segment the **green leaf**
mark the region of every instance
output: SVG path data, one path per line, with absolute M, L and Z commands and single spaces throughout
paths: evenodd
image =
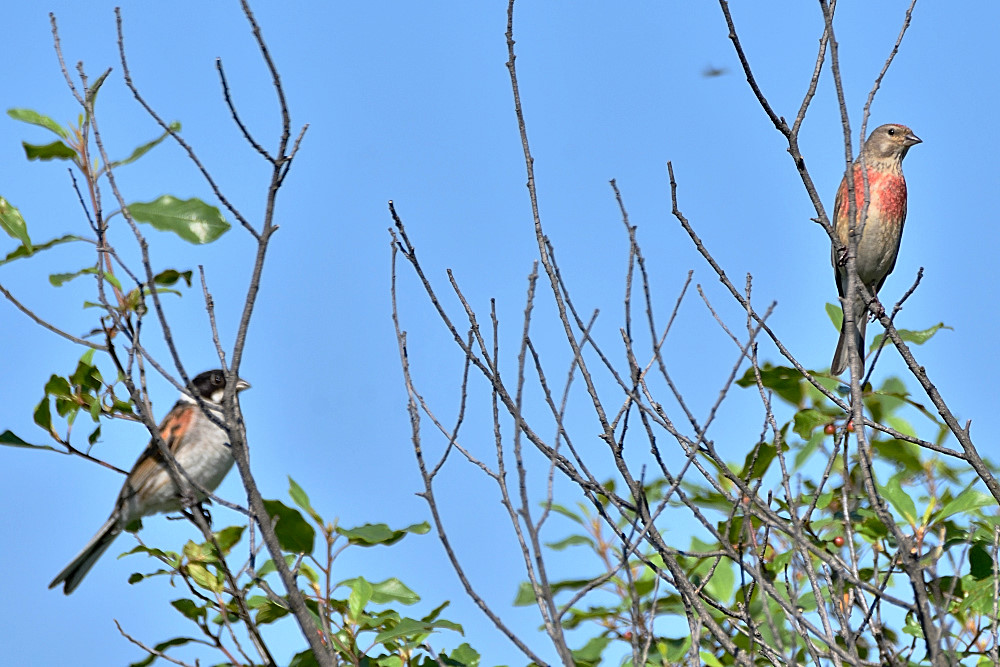
M 724 665 L 712 654 L 706 651 L 701 651 L 700 656 L 706 666 L 707 667 L 724 667 Z
M 371 584 L 361 577 L 357 577 L 353 582 L 351 588 L 351 592 L 348 599 L 348 607 L 351 620 L 356 622 L 360 619 L 365 607 L 371 599 L 374 590 Z
M 969 551 L 969 555 L 970 573 L 975 580 L 982 580 L 992 576 L 994 565 L 992 557 L 986 547 L 981 542 L 974 542 Z
M 230 228 L 230 224 L 224 219 L 218 208 L 209 205 L 198 199 L 180 200 L 169 195 L 164 195 L 153 201 L 146 203 L 139 202 L 131 204 L 127 207 L 132 217 L 137 221 L 151 224 L 155 229 L 174 232 L 189 243 L 200 244 L 209 243 L 217 239 Z
M 992 495 L 974 490 L 971 488 L 967 488 L 962 491 L 952 500 L 939 510 L 932 520 L 932 523 L 937 523 L 953 515 L 961 512 L 965 512 L 982 507 L 993 505 L 995 501 Z
M 308 513 L 315 522 L 321 525 L 323 524 L 323 519 L 311 506 L 308 496 L 302 488 L 289 475 L 289 494 L 294 503 Z
M 157 652 L 150 655 L 143 660 L 135 663 L 131 663 L 129 667 L 146 667 L 154 662 L 157 658 L 159 653 L 163 652 L 167 649 L 175 646 L 179 646 L 198 641 L 194 639 L 183 637 L 176 637 L 157 644 L 153 649 Z
M 819 426 L 824 426 L 830 422 L 830 417 L 815 409 L 807 409 L 798 411 L 794 416 L 794 422 L 793 431 L 805 440 L 810 438 L 814 429 Z
M 582 525 L 585 521 L 578 514 L 561 505 L 554 503 L 548 506 L 553 511 L 563 515 L 577 523 Z
M 93 267 L 88 267 L 72 273 L 58 273 L 49 275 L 49 283 L 56 287 L 59 287 L 81 275 L 95 275 L 99 272 Z M 107 272 L 103 272 L 104 279 L 120 290 L 122 289 L 120 281 L 113 275 Z
M 51 410 L 49 398 L 47 394 L 41 401 L 36 408 L 33 415 L 34 421 L 36 424 L 49 433 L 53 432 L 51 420 Z
M 217 593 L 222 591 L 223 585 L 219 578 L 205 567 L 199 563 L 189 563 L 186 567 L 187 573 L 190 577 L 197 585 Z
M 205 609 L 196 604 L 193 600 L 183 598 L 172 601 L 170 604 L 188 619 L 195 620 L 205 617 L 206 613 Z
M 536 599 L 532 585 L 528 582 L 522 582 L 519 587 L 513 602 L 513 606 L 525 606 L 535 604 Z M 592 579 L 573 579 L 550 583 L 551 592 L 555 594 L 565 590 L 578 590 L 592 583 Z
M 160 143 L 170 135 L 168 131 L 159 136 L 159 137 L 136 148 L 129 157 L 119 161 L 114 161 L 110 164 L 110 168 L 116 168 L 134 162 Z M 168 125 L 173 132 L 178 132 L 181 128 L 181 124 L 175 121 Z
M 762 383 L 765 387 L 773 390 L 786 401 L 794 405 L 800 405 L 804 394 L 802 376 L 795 368 L 764 364 L 760 369 Z M 746 370 L 746 374 L 735 382 L 740 386 L 746 388 L 756 386 L 756 379 L 753 367 Z
M 45 161 L 56 159 L 65 160 L 73 160 L 77 158 L 77 152 L 65 144 L 61 141 L 57 140 L 49 144 L 43 145 L 30 144 L 26 142 L 22 142 L 26 157 L 30 161 L 36 160 Z
M 481 657 L 479 653 L 472 648 L 468 643 L 463 643 L 450 653 L 441 656 L 446 665 L 462 665 L 466 667 L 478 667 L 481 661 Z
M 420 600 L 420 597 L 397 578 L 389 578 L 382 582 L 378 583 L 370 583 L 372 590 L 370 601 L 376 604 L 384 604 L 392 602 L 399 602 L 403 604 L 410 605 L 414 604 Z M 344 586 L 353 587 L 358 578 L 352 578 L 339 582 L 336 587 Z
M 581 535 L 572 535 L 556 542 L 550 542 L 545 545 L 554 550 L 559 551 L 566 549 L 568 547 L 576 545 L 586 545 L 594 548 L 594 543 L 591 538 Z
M 311 554 L 313 550 L 315 537 L 315 530 L 302 516 L 297 510 L 288 507 L 279 501 L 275 500 L 263 500 L 265 507 L 272 519 L 277 519 L 274 527 L 279 543 L 284 550 L 294 553 L 302 553 Z
M 918 331 L 905 329 L 898 329 L 897 331 L 903 341 L 917 345 L 921 345 L 934 336 L 939 330 L 944 329 L 953 330 L 953 327 L 944 325 L 942 321 L 927 329 Z M 885 333 L 876 335 L 870 346 L 870 350 L 874 350 L 878 348 Z M 886 347 L 892 344 L 887 342 Z
M 44 387 L 46 394 L 57 396 L 70 396 L 72 392 L 68 380 L 57 375 L 53 374 Z
M 391 545 L 403 538 L 407 533 L 424 534 L 431 530 L 428 522 L 421 522 L 402 529 L 395 530 L 391 529 L 385 524 L 367 524 L 359 527 L 347 529 L 339 527 L 336 529 L 337 533 L 348 538 L 349 543 L 360 546 L 372 546 L 380 544 Z
M 29 257 L 41 251 L 63 243 L 75 241 L 83 241 L 83 238 L 75 235 L 66 235 L 38 245 L 30 245 L 28 246 L 22 245 L 10 253 L 2 260 L 0 260 L 0 266 L 20 258 Z
M 232 547 L 239 542 L 246 527 L 247 526 L 231 526 L 214 533 L 216 539 L 222 551 L 223 555 L 228 554 Z
M 60 451 L 50 446 L 44 445 L 37 445 L 26 442 L 9 430 L 6 430 L 2 433 L 0 433 L 0 445 L 4 445 L 8 446 L 55 451 Z
M 319 664 L 311 650 L 311 648 L 294 655 L 289 663 L 289 667 L 319 667 Z
M 734 589 L 735 579 L 735 575 L 732 568 L 727 560 L 724 559 L 717 564 L 711 577 L 705 587 L 706 592 L 714 599 L 724 604 L 730 600 Z M 792 555 L 791 550 L 788 555 Z
M 37 112 L 29 109 L 17 108 L 8 109 L 7 114 L 13 119 L 43 127 L 53 132 L 62 138 L 67 139 L 69 135 L 65 128 L 61 126 L 52 119 Z
M 0 197 L 0 225 L 8 235 L 20 241 L 30 254 L 33 250 L 32 245 L 26 227 L 26 223 L 18 209 L 10 204 L 5 198 Z
M 841 330 L 843 319 L 843 312 L 842 307 L 838 304 L 833 304 L 828 302 L 825 305 L 826 312 L 837 331 Z
M 432 632 L 436 629 L 447 629 L 454 630 L 461 632 L 461 626 L 450 621 L 442 620 L 431 622 L 426 622 L 414 619 L 408 617 L 404 617 L 392 628 L 379 633 L 375 638 L 374 642 L 381 643 L 397 638 L 424 634 Z
M 742 479 L 749 480 L 754 480 L 762 478 L 773 461 L 776 457 L 777 451 L 776 447 L 770 443 L 762 442 L 750 450 L 747 454 L 742 468 L 739 474 Z
M 182 278 L 189 289 L 192 284 L 192 270 L 181 272 L 174 269 L 167 269 L 155 275 L 153 280 L 156 285 L 171 286 L 175 284 Z
M 108 76 L 112 72 L 111 68 L 108 68 L 92 83 L 88 87 L 86 94 L 86 99 L 90 106 L 92 108 L 98 92 Z
M 894 475 L 884 486 L 880 485 L 878 486 L 880 492 L 911 526 L 916 526 L 917 522 L 917 513 L 913 501 L 906 492 L 902 489 L 899 475 Z
M 260 607 L 255 617 L 257 624 L 264 624 L 271 623 L 289 614 L 289 610 L 269 599 L 265 599 L 265 601 Z
M 571 651 L 575 664 L 582 666 L 591 666 L 599 664 L 601 660 L 601 655 L 610 642 L 610 637 L 593 637 L 582 648 Z

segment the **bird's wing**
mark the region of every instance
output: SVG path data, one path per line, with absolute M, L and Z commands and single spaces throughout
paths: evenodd
M 162 452 L 152 440 L 135 463 L 121 492 L 119 505 L 125 500 L 151 484 L 158 485 L 169 482 L 169 476 L 161 475 L 164 469 Z M 174 406 L 161 423 L 159 427 L 160 433 L 170 452 L 176 456 L 179 448 L 197 415 L 198 406 L 193 403 L 180 401 Z

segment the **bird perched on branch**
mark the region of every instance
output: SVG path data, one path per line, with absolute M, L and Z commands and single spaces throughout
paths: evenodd
M 910 147 L 922 141 L 908 127 L 898 124 L 886 124 L 875 129 L 870 135 L 853 166 L 853 176 L 856 204 L 855 230 L 858 235 L 855 263 L 859 279 L 874 297 L 895 265 L 907 210 L 907 189 L 902 170 L 902 162 Z M 831 368 L 831 374 L 840 375 L 849 365 L 848 345 L 854 345 L 864 370 L 865 329 L 868 317 L 867 304 L 859 294 L 846 294 L 848 284 L 846 254 L 850 232 L 849 207 L 846 175 L 837 192 L 833 216 L 834 226 L 844 251 L 833 245 L 832 263 L 835 270 L 837 287 L 845 315 Z M 862 162 L 867 176 L 869 203 L 866 216 L 862 216 L 865 194 L 865 183 L 862 170 Z M 847 305 L 853 305 L 854 326 L 848 331 L 846 312 Z
M 191 487 L 183 473 L 210 493 L 216 489 L 234 464 L 227 433 L 210 419 L 193 398 L 183 394 L 159 426 L 159 432 L 182 471 L 184 493 L 179 493 L 156 442 L 150 442 L 127 476 L 110 517 L 80 553 L 50 582 L 49 589 L 63 583 L 65 595 L 72 593 L 95 563 L 127 525 L 144 516 L 183 509 L 182 496 L 192 497 L 196 500 L 204 500 L 204 494 Z M 192 388 L 217 418 L 222 419 L 221 405 L 226 384 L 225 374 L 219 369 L 198 374 L 192 381 Z M 235 391 L 239 392 L 251 386 L 245 381 L 237 378 Z

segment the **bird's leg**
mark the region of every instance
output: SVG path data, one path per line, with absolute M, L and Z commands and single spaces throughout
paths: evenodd
M 838 267 L 842 267 L 846 266 L 847 262 L 849 249 L 848 246 L 839 246 L 837 252 L 837 263 Z
M 181 513 L 185 519 L 193 520 L 192 511 L 199 511 L 210 527 L 213 519 L 206 505 L 211 505 L 211 500 L 206 500 L 201 502 L 193 503 L 181 509 Z
M 876 293 L 868 303 L 868 310 L 870 321 L 873 321 L 882 317 L 886 313 L 885 309 L 879 300 Z

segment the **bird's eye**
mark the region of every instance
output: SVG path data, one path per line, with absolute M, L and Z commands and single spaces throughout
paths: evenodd
M 887 131 L 890 136 L 894 136 L 896 131 L 895 132 L 895 128 L 889 128 Z
M 213 375 L 212 380 L 213 384 L 220 385 L 224 384 L 224 378 L 221 373 L 217 373 Z

